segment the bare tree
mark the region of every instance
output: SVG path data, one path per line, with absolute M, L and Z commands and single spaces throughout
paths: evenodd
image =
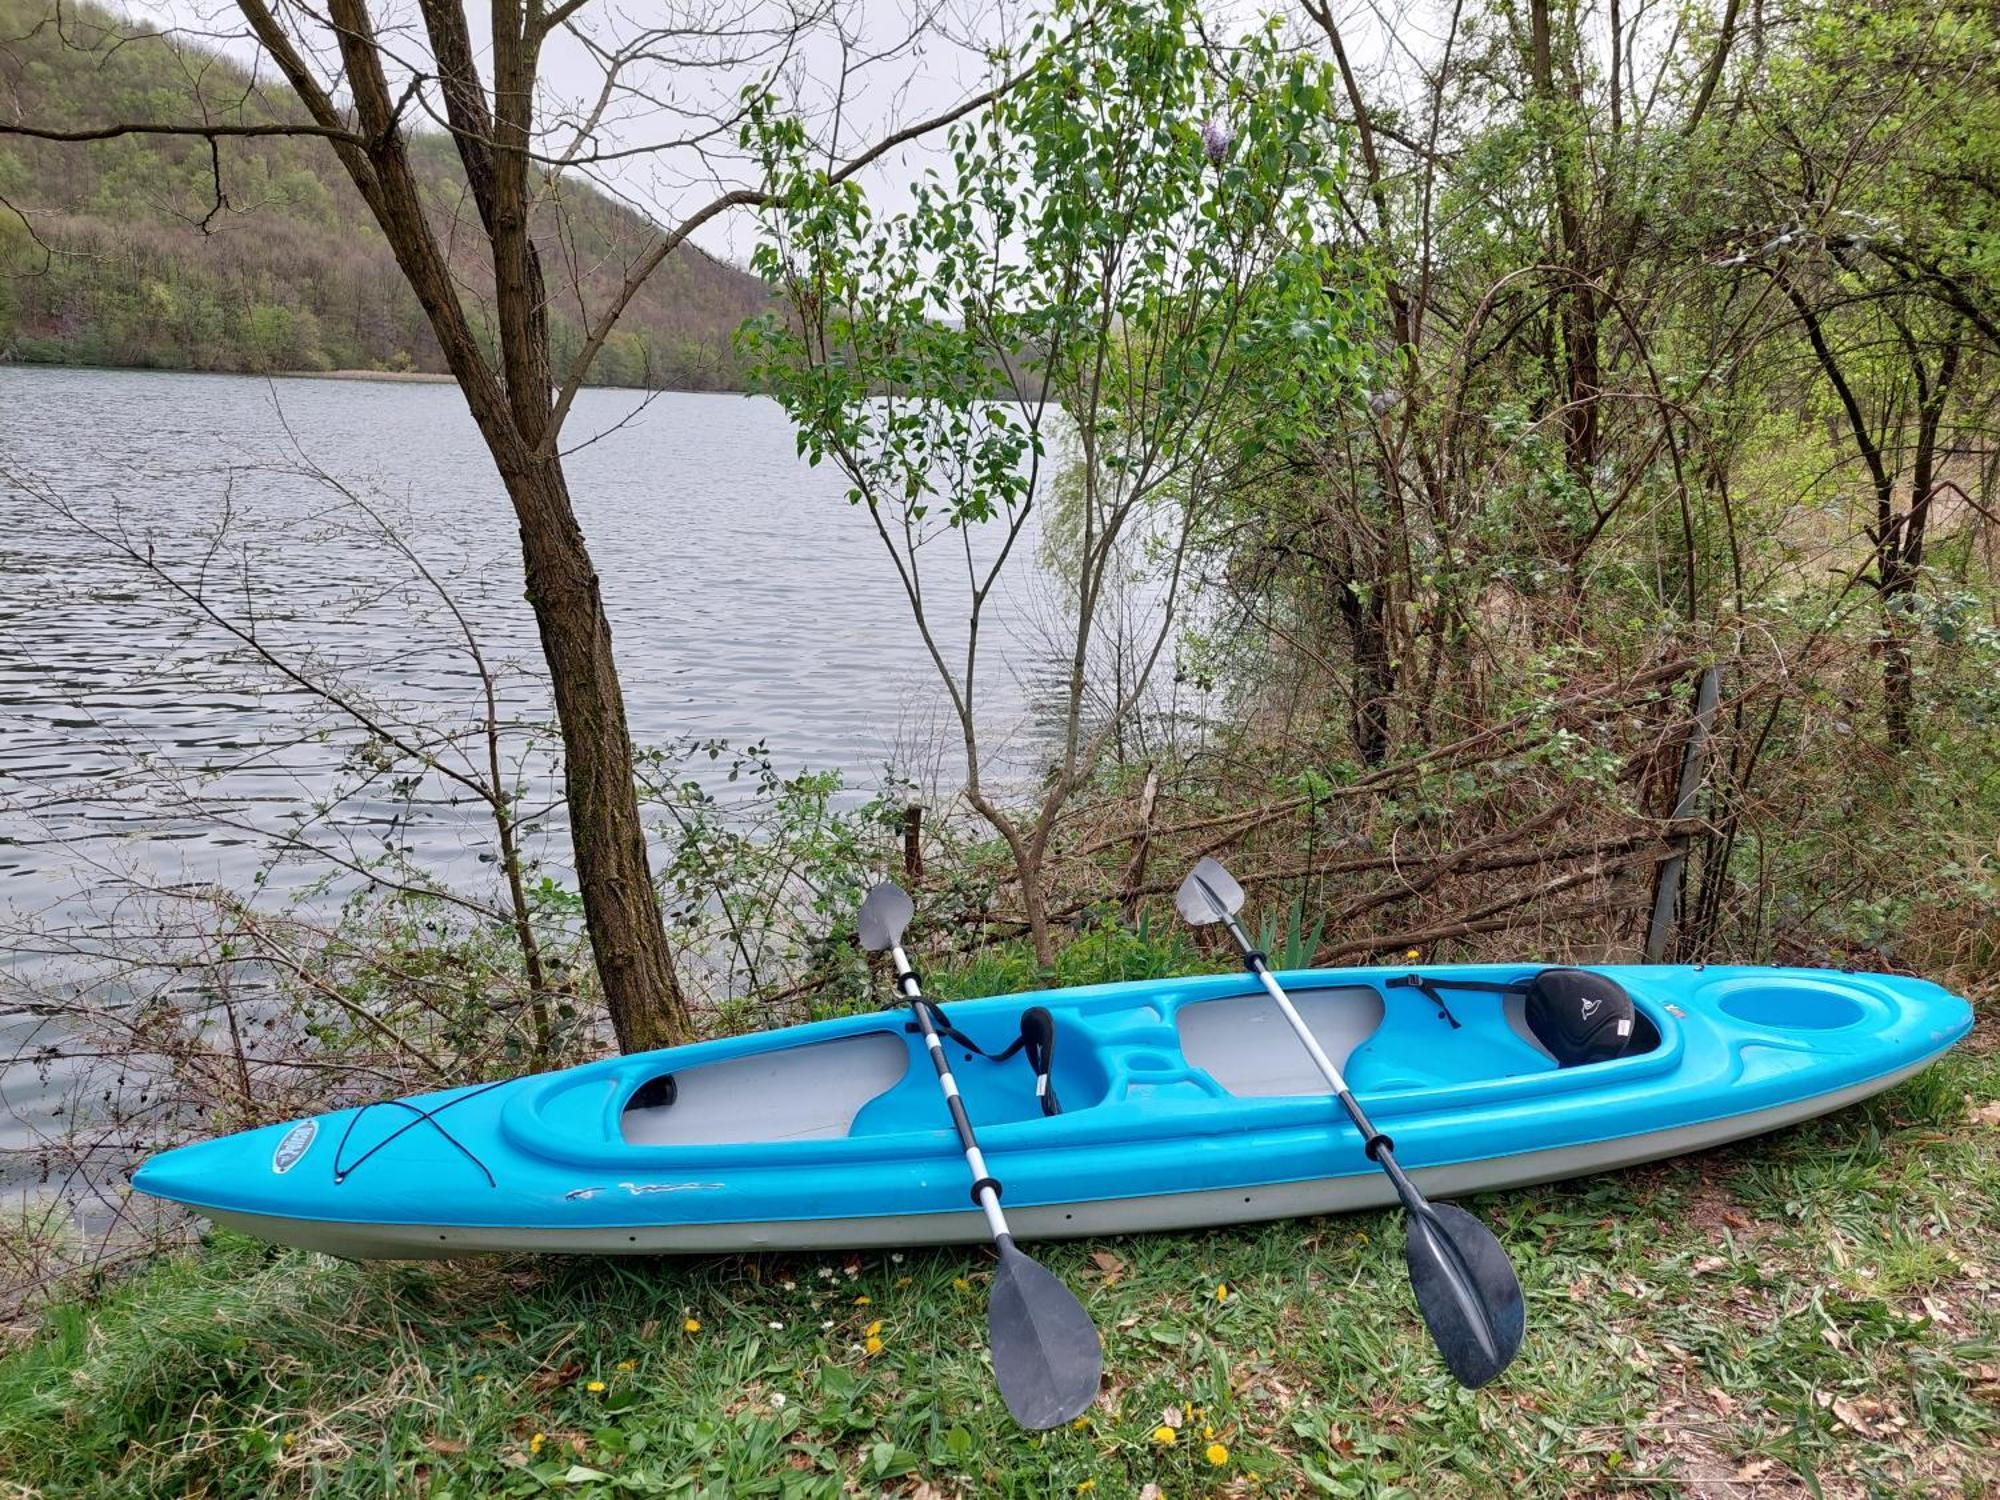
M 519 527 L 526 581 L 560 721 L 570 826 L 587 927 L 611 1022 L 626 1051 L 669 1044 L 688 1035 L 688 1016 L 656 899 L 634 780 L 633 753 L 602 591 L 565 475 L 561 434 L 596 359 L 647 282 L 701 225 L 765 197 L 732 158 L 740 116 L 785 78 L 802 94 L 812 49 L 837 61 L 812 97 L 825 104 L 803 125 L 836 181 L 986 101 L 991 92 L 885 134 L 865 150 L 842 151 L 862 70 L 901 57 L 928 14 L 893 44 L 872 47 L 839 1 L 691 0 L 636 22 L 619 13 L 590 14 L 591 0 L 497 0 L 486 36 L 465 0 L 418 0 L 416 17 L 373 10 L 367 0 L 331 0 L 324 10 L 290 0 L 235 0 L 261 66 L 274 66 L 296 103 L 277 111 L 255 98 L 219 110 L 195 94 L 201 117 L 185 121 L 121 120 L 61 131 L 18 120 L 0 122 L 0 134 L 79 142 L 132 134 L 197 136 L 215 150 L 217 202 L 222 200 L 220 142 L 239 136 L 290 134 L 325 139 L 382 231 L 442 350 L 508 494 Z M 659 157 L 679 187 L 697 194 L 607 276 L 562 229 L 564 174 L 603 172 L 637 157 Z M 465 224 L 434 200 L 418 161 L 426 116 L 450 132 L 477 225 Z M 596 68 L 599 82 L 580 103 L 554 99 L 545 61 L 557 41 Z M 575 356 L 560 365 L 551 352 L 550 307 L 560 294 L 585 331 Z M 464 284 L 451 252 L 473 235 L 491 287 Z M 554 278 L 546 261 L 552 244 L 562 263 Z

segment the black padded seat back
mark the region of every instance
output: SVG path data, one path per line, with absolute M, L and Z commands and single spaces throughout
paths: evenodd
M 1525 1021 L 1535 1037 L 1561 1067 L 1582 1066 L 1623 1056 L 1634 1041 L 1638 1017 L 1632 998 L 1618 983 L 1601 974 L 1574 968 L 1551 968 L 1541 971 L 1523 986 Z

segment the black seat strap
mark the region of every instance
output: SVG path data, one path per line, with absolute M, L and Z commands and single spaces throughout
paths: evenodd
M 1052 1073 L 1055 1030 L 1052 1014 L 1044 1007 L 1031 1007 L 1021 1016 L 1020 1033 L 1009 1046 L 997 1053 L 988 1051 L 951 1023 L 939 1005 L 927 999 L 916 1002 L 926 1007 L 937 1033 L 972 1053 L 995 1063 L 1004 1062 L 1023 1051 L 1036 1076 L 1036 1090 L 1042 1113 L 1051 1117 L 1062 1112 L 1052 1081 Z M 913 1022 L 906 1029 L 918 1029 Z
M 1384 981 L 1385 988 L 1400 987 L 1415 988 L 1437 1006 L 1440 1018 L 1449 1022 L 1453 1029 L 1460 1029 L 1461 1024 L 1451 1012 L 1440 992 L 1442 988 L 1497 994 L 1525 994 L 1531 981 L 1501 982 L 1451 978 L 1432 978 L 1413 972 L 1407 975 L 1390 978 Z
M 1452 1012 L 1436 986 L 1429 980 L 1418 974 L 1413 973 L 1406 976 L 1391 978 L 1385 981 L 1385 987 L 1404 987 L 1416 989 L 1437 1007 L 1439 1018 L 1449 1023 L 1452 1030 L 1461 1029 L 1461 1024 Z

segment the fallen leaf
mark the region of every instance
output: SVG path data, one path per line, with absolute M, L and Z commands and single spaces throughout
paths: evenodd
M 1735 1479 L 1739 1482 L 1755 1482 L 1771 1471 L 1775 1466 L 1774 1461 L 1769 1459 L 1758 1459 L 1746 1463 L 1736 1470 Z
M 1696 1275 L 1711 1274 L 1725 1269 L 1728 1264 L 1727 1258 L 1720 1256 L 1706 1256 L 1698 1259 L 1692 1265 L 1692 1273 Z
M 1878 1435 L 1877 1422 L 1885 1410 L 1879 1401 L 1867 1397 L 1849 1398 L 1832 1396 L 1822 1393 L 1819 1398 L 1820 1404 L 1831 1412 L 1840 1423 L 1860 1435 L 1873 1437 Z
M 426 1439 L 425 1446 L 435 1453 L 446 1456 L 461 1455 L 468 1451 L 468 1445 L 462 1441 L 434 1437 Z
M 1739 1403 L 1718 1387 L 1706 1387 L 1705 1392 L 1720 1415 L 1729 1416 L 1737 1409 Z
M 1970 1111 L 1970 1119 L 1975 1123 L 1987 1125 L 2000 1125 L 2000 1099 L 1977 1107 Z
M 1179 1429 L 1184 1425 L 1185 1417 L 1182 1409 L 1177 1406 L 1170 1406 L 1163 1409 L 1160 1415 L 1160 1425 L 1174 1429 Z
M 582 1363 L 573 1361 L 554 1368 L 544 1368 L 531 1377 L 529 1384 L 534 1390 L 545 1391 L 570 1384 L 583 1370 Z
M 1724 1211 L 1721 1216 L 1724 1223 L 1731 1228 L 1740 1231 L 1746 1231 L 1751 1228 L 1753 1222 L 1749 1216 L 1734 1209 Z
M 1162 1492 L 1158 1484 L 1148 1481 L 1139 1492 L 1138 1500 L 1161 1500 Z
M 1926 1295 L 1919 1298 L 1920 1304 L 1932 1321 L 1947 1327 L 1956 1327 L 1956 1320 L 1948 1305 Z
M 1115 1277 L 1123 1274 L 1126 1268 L 1124 1262 L 1114 1253 L 1104 1250 L 1098 1250 L 1091 1253 L 1091 1261 L 1105 1277 Z

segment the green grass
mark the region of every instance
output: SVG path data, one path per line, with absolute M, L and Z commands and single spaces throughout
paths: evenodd
M 1400 1225 L 1388 1214 L 1287 1222 L 1232 1231 L 1044 1246 L 1038 1253 L 1083 1294 L 1106 1337 L 1107 1392 L 1085 1424 L 1038 1438 L 1013 1429 L 991 1391 L 983 1353 L 984 1251 L 937 1250 L 856 1257 L 769 1256 L 638 1262 L 525 1260 L 366 1268 L 226 1237 L 156 1265 L 93 1305 L 57 1308 L 39 1334 L 0 1362 L 0 1495 L 835 1495 L 845 1493 L 1051 1495 L 1219 1494 L 1988 1494 L 2000 1478 L 2000 1129 L 1965 1108 L 2000 1093 L 2000 1054 L 1963 1052 L 1888 1097 L 1782 1135 L 1641 1171 L 1477 1201 L 1522 1270 L 1530 1329 L 1520 1362 L 1488 1392 L 1458 1392 L 1426 1344 L 1402 1275 Z M 1153 1434 L 1178 1417 L 1172 1446 Z

